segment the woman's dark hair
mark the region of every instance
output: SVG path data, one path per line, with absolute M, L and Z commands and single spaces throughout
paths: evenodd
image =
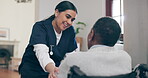
M 94 31 L 96 36 L 98 35 L 99 36 L 101 40 L 101 44 L 109 46 L 114 46 L 117 41 L 119 38 L 121 31 L 121 29 L 119 25 L 116 20 L 113 19 L 109 17 L 105 17 L 101 18 L 98 20 L 97 21 L 94 25 L 93 28 Z
M 57 8 L 59 12 L 62 12 L 68 10 L 72 10 L 76 12 L 76 14 L 77 12 L 78 14 L 77 9 L 74 5 L 74 4 L 69 1 L 63 1 L 61 2 L 56 6 L 55 11 Z M 51 18 L 55 18 L 55 15 L 52 15 Z
M 78 13 L 76 8 L 73 3 L 72 3 L 68 1 L 63 1 L 61 2 L 56 6 L 55 11 L 57 8 L 59 12 L 62 12 L 68 10 L 73 10 L 77 12 L 75 13 Z

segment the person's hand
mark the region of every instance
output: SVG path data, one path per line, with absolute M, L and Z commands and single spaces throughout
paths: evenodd
M 57 78 L 57 74 L 59 73 L 59 68 L 58 67 L 54 67 L 54 72 L 49 73 L 48 78 Z
M 59 69 L 60 68 L 56 67 L 55 66 L 54 71 L 57 75 L 59 73 Z
M 57 78 L 57 76 L 54 72 L 50 72 L 52 73 L 49 73 L 48 78 Z

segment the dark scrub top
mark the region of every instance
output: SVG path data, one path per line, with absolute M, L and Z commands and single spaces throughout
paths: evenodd
M 64 57 L 66 53 L 74 51 L 77 47 L 77 45 L 75 39 L 75 34 L 73 26 L 70 27 L 62 32 L 62 35 L 60 40 L 58 44 L 56 46 L 56 37 L 52 24 L 52 20 L 55 18 L 51 17 L 47 19 L 36 23 L 34 24 L 32 32 L 29 43 L 27 47 L 23 56 L 21 65 L 19 67 L 19 71 L 22 77 L 23 78 L 44 78 L 45 75 L 45 78 L 48 78 L 48 73 L 44 71 L 40 65 L 38 60 L 36 56 L 34 51 L 32 50 L 34 49 L 33 45 L 38 44 L 46 44 L 49 48 L 49 52 L 50 50 L 50 45 L 54 45 L 52 49 L 53 53 L 53 55 L 50 55 L 50 58 L 54 61 L 56 66 L 59 66 L 61 61 Z

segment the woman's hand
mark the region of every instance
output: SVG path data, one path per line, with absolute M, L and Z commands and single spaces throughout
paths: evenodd
M 57 75 L 59 73 L 59 69 L 60 68 L 56 67 L 55 66 L 54 71 Z
M 48 78 L 57 78 L 57 75 L 53 72 L 51 73 L 49 73 Z
M 48 76 L 48 78 L 57 78 L 57 73 L 58 75 L 59 71 L 58 67 L 54 67 L 54 72 L 50 72 Z
M 57 78 L 57 73 L 58 75 L 59 71 L 58 67 L 54 67 L 56 66 L 52 63 L 48 63 L 45 68 L 47 72 L 48 70 L 49 73 L 48 78 Z

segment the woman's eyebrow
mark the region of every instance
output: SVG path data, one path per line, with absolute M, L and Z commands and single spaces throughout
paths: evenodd
M 73 17 L 69 14 L 65 14 L 68 15 L 69 17 Z

